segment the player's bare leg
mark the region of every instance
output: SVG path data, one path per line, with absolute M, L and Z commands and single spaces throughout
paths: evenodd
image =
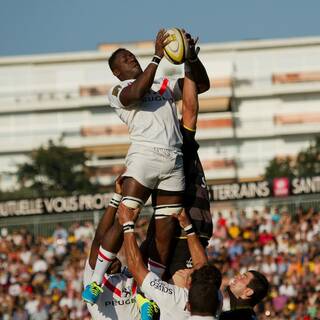
M 121 176 L 117 178 L 115 185 L 115 193 L 112 198 L 97 227 L 91 247 L 90 254 L 88 262 L 89 266 L 92 271 L 91 280 L 90 278 L 91 283 L 88 284 L 82 294 L 82 298 L 89 304 L 94 304 L 102 291 L 101 285 L 106 271 L 113 263 L 117 253 L 120 247 L 114 246 L 112 252 L 105 251 L 105 238 L 114 223 L 116 213 L 122 197 L 121 192 L 122 177 Z
M 155 230 L 154 239 L 153 245 L 149 245 L 149 269 L 161 276 L 163 275 L 169 255 L 170 247 L 172 241 L 176 226 L 176 220 L 172 216 L 173 213 L 176 213 L 182 209 L 182 196 L 178 193 L 172 193 L 167 191 L 157 190 L 154 194 L 153 205 L 155 209 L 155 217 L 154 226 Z
M 134 209 L 140 206 L 140 207 L 146 202 L 150 195 L 152 191 L 152 190 L 144 186 L 137 181 L 131 177 L 125 177 L 123 182 L 122 189 L 123 198 L 122 201 L 125 205 Z

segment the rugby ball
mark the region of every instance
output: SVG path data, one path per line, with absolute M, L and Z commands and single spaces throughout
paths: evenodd
M 169 37 L 170 43 L 165 46 L 164 49 L 164 54 L 168 61 L 174 64 L 183 64 L 188 56 L 188 43 L 186 38 L 184 34 L 181 29 L 177 28 L 171 28 L 166 31 L 166 34 L 169 34 Z

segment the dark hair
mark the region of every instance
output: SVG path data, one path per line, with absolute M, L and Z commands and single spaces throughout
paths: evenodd
M 118 54 L 124 51 L 125 51 L 127 50 L 123 48 L 119 48 L 113 52 L 109 58 L 108 61 L 109 66 L 112 71 L 113 71 L 114 66 L 115 62 L 116 59 Z
M 249 270 L 249 271 L 253 276 L 253 277 L 247 286 L 253 290 L 253 294 L 251 296 L 249 300 L 250 306 L 254 306 L 264 299 L 263 298 L 267 295 L 269 288 L 269 283 L 266 277 L 261 273 L 257 271 L 253 270 Z
M 188 300 L 190 307 L 191 314 L 206 315 L 211 315 L 215 316 L 220 306 L 219 292 L 218 288 L 210 283 L 198 281 L 192 283 L 188 293 Z
M 213 265 L 207 264 L 209 265 L 205 265 L 197 270 L 194 271 L 191 275 L 191 286 L 193 282 L 204 282 L 212 285 L 216 287 L 216 288 L 220 288 L 222 280 L 222 276 L 220 270 L 216 267 Z

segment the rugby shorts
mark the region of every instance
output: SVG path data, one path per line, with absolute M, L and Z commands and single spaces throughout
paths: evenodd
M 185 183 L 183 163 L 183 156 L 181 150 L 174 150 L 137 144 L 132 144 L 129 149 L 125 162 L 126 170 L 123 176 L 132 177 L 141 184 L 146 187 L 153 190 L 158 189 L 169 191 L 183 191 L 185 187 Z

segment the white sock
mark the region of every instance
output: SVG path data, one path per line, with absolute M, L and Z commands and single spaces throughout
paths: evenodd
M 149 258 L 148 259 L 148 269 L 152 272 L 158 275 L 160 278 L 161 279 L 165 271 L 166 267 L 158 262 L 155 261 Z
M 101 285 L 102 284 L 104 275 L 106 271 L 116 256 L 117 255 L 104 249 L 100 245 L 97 259 L 96 264 L 93 275 L 92 274 L 91 282 L 95 282 L 99 285 Z

